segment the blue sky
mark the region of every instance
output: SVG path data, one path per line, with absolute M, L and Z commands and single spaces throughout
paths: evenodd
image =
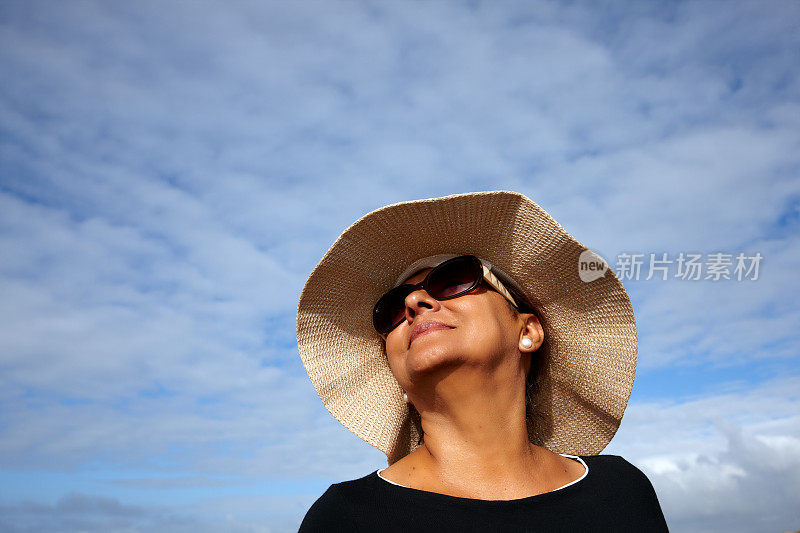
M 649 474 L 671 527 L 675 531 L 782 531 L 800 528 L 800 378 L 798 282 L 800 263 L 800 6 L 797 2 L 441 2 L 73 2 L 4 1 L 0 6 L 0 445 L 0 529 L 7 531 L 293 531 L 312 502 L 332 483 L 361 476 L 386 465 L 385 456 L 348 432 L 324 409 L 302 368 L 295 343 L 294 314 L 302 285 L 310 271 L 342 230 L 365 213 L 389 203 L 470 191 L 508 189 L 528 194 L 578 239 L 611 262 L 621 253 L 759 253 L 763 256 L 757 281 L 625 280 L 638 321 L 639 363 L 633 394 L 620 430 L 605 452 L 623 455 Z

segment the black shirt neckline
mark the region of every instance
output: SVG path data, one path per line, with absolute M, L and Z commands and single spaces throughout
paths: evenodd
M 581 488 L 586 482 L 591 470 L 585 456 L 563 455 L 569 458 L 579 458 L 586 470 L 580 478 L 552 491 L 526 497 L 508 500 L 489 500 L 460 497 L 399 485 L 382 478 L 378 474 L 379 469 L 372 472 L 369 476 L 375 484 L 397 495 L 403 495 L 413 499 L 419 499 L 433 502 L 456 503 L 467 505 L 489 507 L 505 507 L 542 501 L 547 501 L 566 496 Z

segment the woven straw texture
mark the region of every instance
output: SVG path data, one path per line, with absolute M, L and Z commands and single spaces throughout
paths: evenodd
M 492 191 L 393 204 L 367 214 L 344 231 L 313 270 L 302 291 L 297 314 L 297 337 L 300 357 L 321 400 L 333 416 L 356 435 L 385 453 L 390 465 L 417 448 L 420 435 L 401 390 L 389 368 L 382 341 L 370 322 L 373 305 L 410 263 L 422 257 L 445 253 L 475 255 L 492 263 L 524 292 L 537 311 L 545 333 L 545 342 L 534 355 L 540 358 L 539 382 L 527 426 L 530 440 L 555 452 L 582 455 L 598 454 L 617 431 L 630 394 L 636 369 L 637 340 L 634 313 L 626 292 L 611 268 L 598 280 L 584 283 L 578 275 L 578 256 L 587 248 L 570 236 L 550 215 L 522 194 L 506 191 Z

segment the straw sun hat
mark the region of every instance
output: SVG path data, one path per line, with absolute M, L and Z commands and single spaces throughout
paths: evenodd
M 599 454 L 615 434 L 628 401 L 635 373 L 637 342 L 634 314 L 626 290 L 610 268 L 600 278 L 585 282 L 579 274 L 579 256 L 588 249 L 569 234 L 540 207 L 521 193 L 493 191 L 398 203 L 367 213 L 343 232 L 310 274 L 300 297 L 297 316 L 297 338 L 300 357 L 323 404 L 347 429 L 386 454 L 390 465 L 417 448 L 420 440 L 419 414 L 403 398 L 403 392 L 391 372 L 380 335 L 372 327 L 372 309 L 377 300 L 394 285 L 399 275 L 418 259 L 441 254 L 471 254 L 489 262 L 500 279 L 524 295 L 532 305 L 544 328 L 545 342 L 533 355 L 538 361 L 537 385 L 530 400 L 534 412 L 527 419 L 529 439 L 555 452 L 585 455 Z

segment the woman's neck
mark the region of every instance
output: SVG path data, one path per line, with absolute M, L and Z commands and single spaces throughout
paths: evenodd
M 424 441 L 413 454 L 414 469 L 419 469 L 430 483 L 436 483 L 455 492 L 466 491 L 495 494 L 500 486 L 513 493 L 531 492 L 532 487 L 546 484 L 544 466 L 552 466 L 554 453 L 531 444 L 527 433 L 524 383 L 508 383 L 509 378 L 494 381 L 484 373 L 461 372 L 460 376 L 442 380 L 432 390 L 434 394 L 426 398 L 419 398 L 418 410 L 422 418 Z

